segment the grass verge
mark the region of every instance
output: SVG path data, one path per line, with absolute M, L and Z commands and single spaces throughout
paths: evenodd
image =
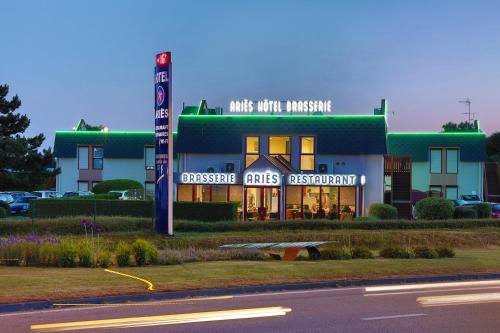
M 144 278 L 153 282 L 157 291 L 172 291 L 209 288 L 220 288 L 255 285 L 325 281 L 341 279 L 360 279 L 437 274 L 495 273 L 500 272 L 500 249 L 495 249 L 457 250 L 457 257 L 449 259 L 377 259 L 334 261 L 266 261 L 262 262 L 248 261 L 235 261 L 201 262 L 170 266 L 158 266 L 127 268 L 117 268 L 118 271 Z M 146 293 L 143 283 L 111 274 L 99 269 L 74 268 L 74 269 L 14 267 L 0 267 L 0 284 L 5 287 L 0 290 L 0 303 L 8 303 L 41 300 L 58 300 L 72 298 L 124 294 Z

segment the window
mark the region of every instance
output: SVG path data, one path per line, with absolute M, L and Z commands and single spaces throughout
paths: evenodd
M 101 147 L 93 147 L 93 169 L 100 170 L 104 169 L 103 168 L 103 148 Z
M 177 200 L 183 202 L 181 201 L 189 202 L 193 201 L 193 185 L 183 185 L 179 184 L 178 186 L 177 184 Z
M 226 202 L 227 200 L 227 195 L 228 189 L 227 185 L 212 185 L 212 202 Z
M 155 190 L 155 183 L 153 182 L 145 182 L 145 198 L 148 200 L 154 200 Z
M 255 136 L 247 137 L 246 136 L 245 151 L 245 167 L 249 166 L 258 159 L 260 154 L 259 145 L 259 137 Z
M 238 208 L 239 206 L 240 210 L 241 208 L 243 197 L 243 190 L 241 185 L 229 185 L 229 201 L 232 202 L 238 202 L 239 204 Z
M 440 186 L 435 186 L 431 185 L 430 188 L 430 196 L 433 197 L 441 197 L 442 195 L 442 187 Z
M 86 181 L 78 181 L 78 191 L 88 191 L 89 189 L 89 183 Z
M 195 191 L 194 195 L 195 193 L 194 201 L 197 202 L 210 202 L 211 200 L 211 185 L 194 185 Z
M 446 149 L 446 173 L 451 174 L 456 174 L 458 171 L 458 156 L 459 150 L 457 149 Z
M 145 169 L 148 170 L 154 170 L 155 164 L 155 148 L 153 147 L 145 147 L 145 155 L 144 153 L 145 159 Z
M 89 167 L 89 147 L 85 146 L 82 146 L 78 147 L 78 168 L 81 169 L 88 169 Z
M 301 137 L 301 147 L 300 166 L 300 170 L 305 171 L 315 171 L 315 156 L 314 154 L 315 150 L 314 137 Z
M 100 183 L 100 181 L 92 181 L 91 184 L 91 189 L 93 189 L 96 184 Z
M 289 162 L 291 161 L 291 146 L 290 137 L 286 136 L 270 136 L 269 139 L 269 155 L 277 157 L 277 156 L 281 156 L 286 160 Z
M 446 199 L 453 200 L 457 200 L 458 198 L 458 187 L 454 186 L 446 186 Z
M 431 149 L 430 166 L 430 172 L 434 174 L 438 174 L 442 173 L 442 150 L 440 149 Z

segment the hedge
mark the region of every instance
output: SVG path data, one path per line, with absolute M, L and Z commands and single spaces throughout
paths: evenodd
M 417 218 L 427 220 L 444 220 L 452 218 L 454 209 L 453 204 L 448 200 L 443 198 L 437 197 L 431 197 L 420 200 L 416 204 L 416 208 Z
M 467 229 L 487 227 L 500 228 L 500 219 L 475 219 L 472 220 L 411 221 L 406 220 L 361 222 L 349 221 L 314 220 L 295 220 L 282 222 L 276 221 L 250 222 L 215 222 L 209 223 L 196 221 L 174 220 L 174 232 L 221 232 L 242 231 L 305 230 L 395 230 L 418 229 Z M 106 232 L 126 232 L 153 231 L 152 218 L 124 217 L 97 217 L 96 224 Z M 54 234 L 58 235 L 71 234 L 83 234 L 84 230 L 81 222 L 82 217 L 68 217 L 52 219 L 40 219 L 34 221 L 34 231 L 38 234 Z M 32 220 L 1 219 L 0 224 L 0 235 L 21 234 L 31 234 L 33 230 Z
M 491 217 L 492 209 L 492 205 L 488 203 L 483 203 L 485 202 L 481 203 L 480 203 L 473 205 L 473 209 L 477 212 L 477 217 L 480 218 L 489 218 Z
M 11 212 L 10 205 L 4 201 L 0 200 L 0 207 L 5 209 L 6 215 L 6 216 L 10 216 L 11 214 Z
M 194 220 L 210 222 L 221 221 L 237 221 L 237 202 L 174 202 L 174 218 L 186 220 Z
M 474 219 L 478 217 L 476 210 L 471 207 L 463 206 L 458 206 L 460 207 L 455 207 L 453 217 L 456 219 Z
M 51 218 L 69 216 L 93 216 L 95 212 L 95 216 L 123 216 L 146 217 L 151 218 L 153 215 L 153 201 L 131 200 L 86 200 L 64 199 L 39 199 L 32 201 L 31 208 L 31 215 L 35 218 Z M 237 221 L 237 203 L 229 202 L 211 202 L 207 203 L 197 202 L 174 202 L 174 218 L 186 220 L 201 220 L 210 222 L 215 221 Z
M 393 220 L 398 218 L 398 213 L 397 208 L 389 204 L 375 203 L 370 206 L 368 215 L 376 217 L 382 220 Z
M 141 190 L 145 187 L 139 182 L 134 180 L 128 179 L 111 179 L 113 180 L 108 180 L 98 183 L 93 187 L 92 191 L 97 194 L 107 193 L 112 190 L 122 190 L 139 189 Z

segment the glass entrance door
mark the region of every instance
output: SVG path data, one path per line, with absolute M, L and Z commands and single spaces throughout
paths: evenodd
M 245 189 L 246 194 L 246 219 L 250 221 L 255 220 L 271 220 L 269 219 L 279 220 L 280 214 L 280 189 L 277 187 L 249 187 Z

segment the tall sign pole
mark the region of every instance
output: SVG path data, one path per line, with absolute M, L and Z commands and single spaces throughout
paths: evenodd
M 172 110 L 172 86 L 171 82 L 172 74 L 171 52 L 163 52 L 156 55 L 155 76 L 155 229 L 158 233 L 173 236 L 173 171 L 172 166 L 173 154 L 172 125 L 173 127 Z

